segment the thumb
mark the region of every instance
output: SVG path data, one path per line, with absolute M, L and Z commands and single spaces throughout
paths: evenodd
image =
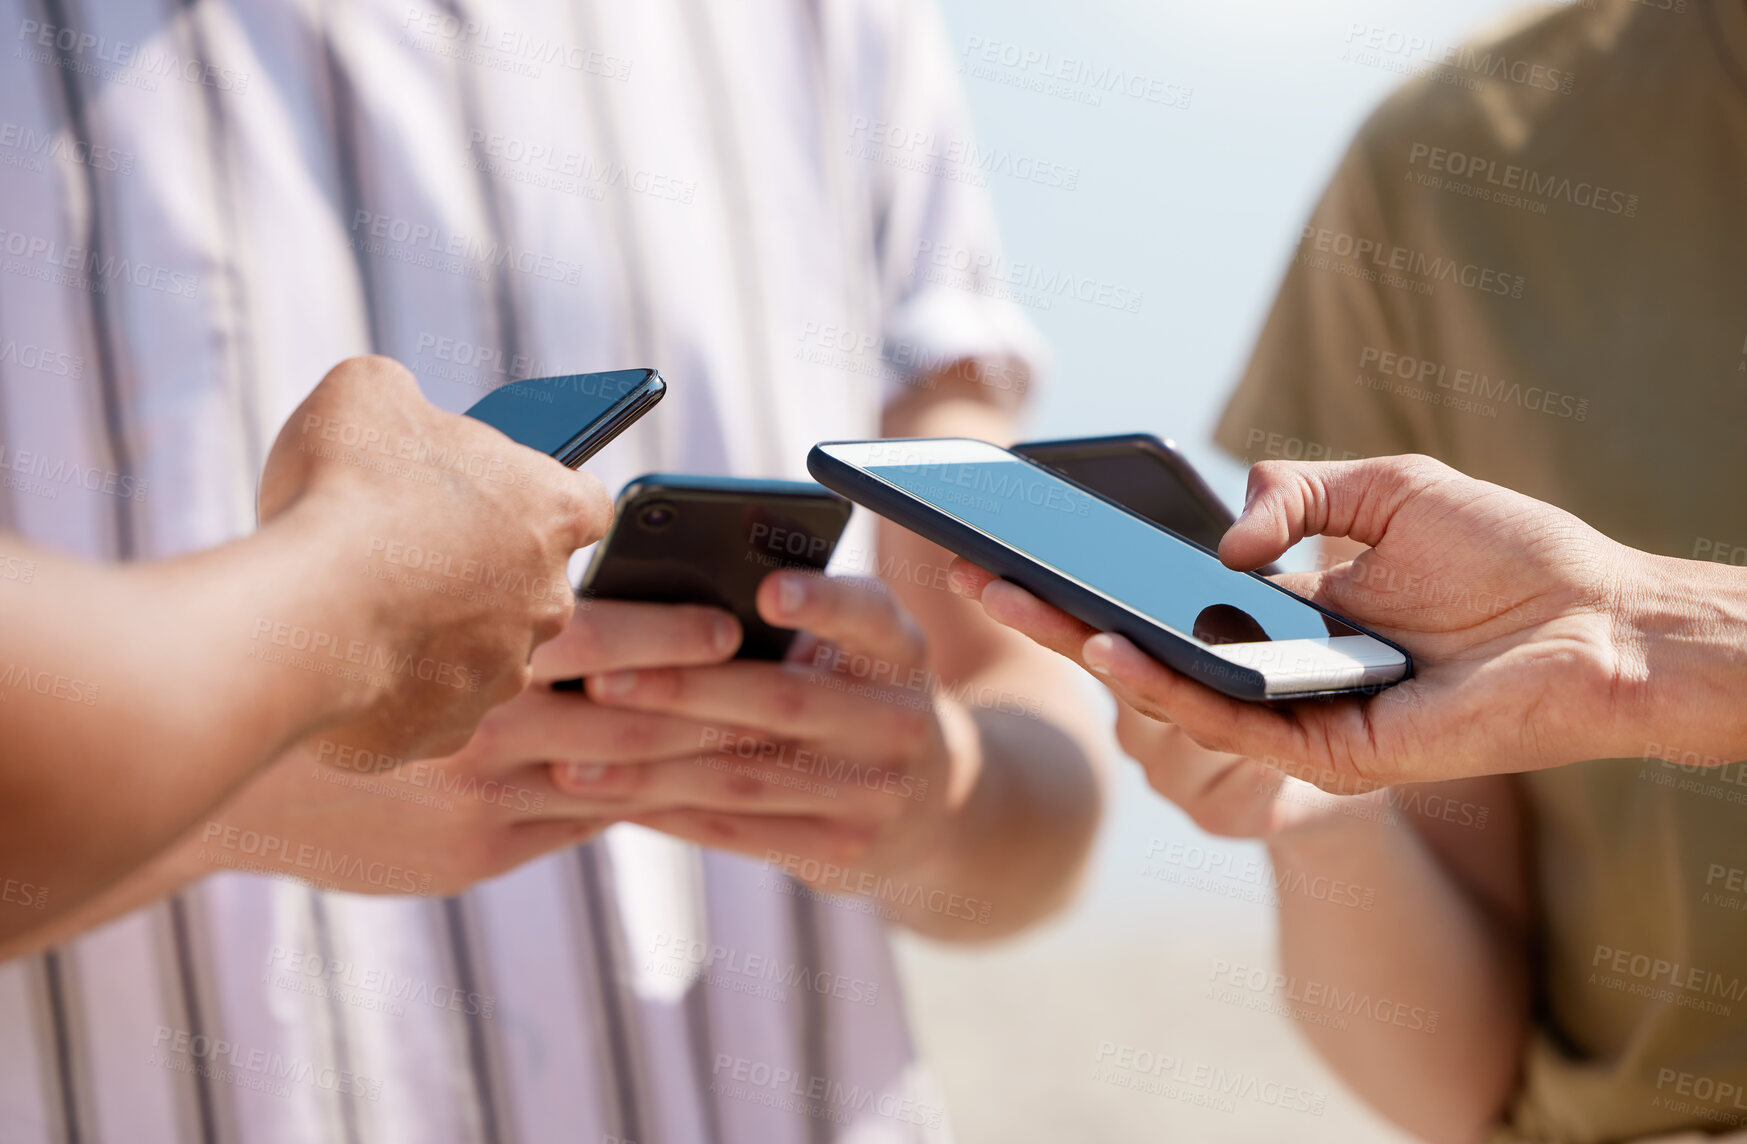
M 1400 456 L 1336 462 L 1266 461 L 1251 467 L 1244 511 L 1223 537 L 1218 551 L 1223 562 L 1234 569 L 1252 570 L 1278 558 L 1290 547 L 1309 535 L 1344 536 L 1373 547 L 1381 540 L 1394 516 L 1420 493 L 1458 474 L 1440 463 L 1422 456 Z

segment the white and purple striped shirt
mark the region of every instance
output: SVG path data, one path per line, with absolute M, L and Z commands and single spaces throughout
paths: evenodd
M 814 440 L 876 434 L 883 401 L 910 377 L 960 359 L 1028 358 L 1034 342 L 994 275 L 994 234 L 943 31 L 927 0 L 523 0 L 0 0 L 0 523 L 50 547 L 102 559 L 157 558 L 217 544 L 249 530 L 265 446 L 315 381 L 341 357 L 376 350 L 408 363 L 434 402 L 458 410 L 512 377 L 656 364 L 673 385 L 664 405 L 589 466 L 612 488 L 649 469 L 798 477 Z M 892 902 L 814 894 L 768 866 L 620 826 L 599 842 L 539 860 L 455 899 L 345 895 L 249 873 L 223 873 L 43 956 L 0 965 L 0 1138 L 11 1144 L 686 1142 L 916 1141 L 945 1138 L 944 1114 L 911 1044 L 883 921 Z

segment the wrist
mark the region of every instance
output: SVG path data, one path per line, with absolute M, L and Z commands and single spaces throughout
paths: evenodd
M 1747 758 L 1747 609 L 1747 568 L 1631 552 L 1621 602 L 1618 640 L 1626 681 L 1615 707 L 1611 754 L 1623 757 L 1697 756 L 1721 762 Z
M 382 667 L 399 642 L 389 620 L 396 615 L 383 582 L 365 574 L 366 543 L 351 525 L 343 505 L 327 504 L 318 494 L 303 498 L 245 540 L 224 550 L 227 561 L 213 572 L 224 581 L 212 590 L 233 595 L 247 659 L 266 668 L 262 702 L 282 736 L 276 743 L 281 750 L 316 727 L 366 713 L 386 688 Z

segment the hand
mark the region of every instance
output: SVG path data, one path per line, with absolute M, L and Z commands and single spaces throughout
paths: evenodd
M 563 670 L 587 675 L 587 693 L 574 717 L 614 728 L 609 734 L 580 735 L 554 774 L 560 788 L 610 814 L 707 845 L 763 858 L 775 851 L 797 862 L 804 877 L 825 866 L 884 874 L 922 871 L 947 833 L 945 821 L 968 792 L 976 768 L 975 731 L 964 711 L 935 699 L 923 636 L 886 591 L 850 580 L 780 572 L 765 578 L 758 596 L 759 614 L 773 624 L 806 630 L 789 662 L 705 662 L 696 641 L 609 671 L 592 670 L 576 659 Z M 551 646 L 554 659 L 568 651 L 562 638 Z
M 1252 569 L 1269 562 L 1306 535 L 1348 536 L 1372 547 L 1356 559 L 1322 572 L 1279 578 L 1293 590 L 1402 644 L 1415 656 L 1415 678 L 1368 697 L 1268 706 L 1234 701 L 1159 665 L 1121 637 L 1098 633 L 961 561 L 953 569 L 955 589 L 981 598 L 989 614 L 1076 658 L 1136 710 L 1172 724 L 1208 750 L 1248 756 L 1342 794 L 1382 785 L 1543 768 L 1600 756 L 1630 746 L 1646 722 L 1649 632 L 1682 607 L 1687 591 L 1645 601 L 1669 570 L 1610 540 L 1568 513 L 1416 456 L 1336 463 L 1265 462 L 1252 468 L 1245 513 L 1221 542 L 1220 557 L 1232 568 Z
M 286 423 L 267 458 L 259 496 L 261 522 L 299 516 L 334 560 L 324 587 L 334 597 L 330 611 L 319 617 L 263 616 L 255 642 L 271 656 L 309 659 L 342 693 L 341 707 L 353 713 L 345 738 L 375 751 L 409 757 L 450 752 L 464 744 L 488 709 L 518 694 L 529 682 L 532 649 L 561 631 L 574 605 L 565 570 L 571 552 L 601 538 L 612 510 L 600 483 L 516 443 L 481 422 L 437 410 L 422 397 L 410 372 L 388 358 L 372 357 L 344 361 L 326 376 Z
M 551 759 L 617 762 L 696 752 L 704 727 L 694 722 L 594 706 L 581 692 L 554 689 L 552 684 L 584 674 L 651 666 L 722 663 L 734 654 L 741 637 L 733 616 L 708 608 L 597 601 L 578 607 L 565 631 L 534 653 L 532 687 L 488 713 L 467 745 L 448 757 L 412 761 L 364 749 L 340 735 L 320 735 L 308 741 L 202 823 L 183 844 L 183 858 L 195 872 L 248 863 L 330 888 L 363 893 L 456 893 L 556 848 L 583 842 L 614 821 L 648 805 L 631 800 L 575 797 L 553 785 Z M 295 857 L 311 854 L 335 859 L 300 864 Z M 242 849 L 248 831 L 257 837 L 250 854 Z

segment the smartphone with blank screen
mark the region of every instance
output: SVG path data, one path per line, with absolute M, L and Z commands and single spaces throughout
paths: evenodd
M 1096 493 L 1204 547 L 1216 550 L 1223 536 L 1237 518 L 1172 441 L 1149 434 L 1117 435 L 1029 442 L 1013 445 L 1012 452 L 1048 467 Z M 1279 570 L 1271 564 L 1259 571 L 1265 575 Z
M 653 473 L 634 479 L 618 495 L 612 527 L 593 553 L 580 588 L 581 597 L 721 607 L 737 616 L 743 640 L 735 658 L 781 661 L 798 633 L 766 623 L 756 610 L 756 592 L 767 575 L 780 569 L 823 572 L 848 522 L 853 507 L 847 500 L 812 482 Z
M 1124 635 L 1156 660 L 1229 696 L 1248 701 L 1282 700 L 1374 690 L 1410 676 L 1412 660 L 1402 648 L 1254 574 L 1227 569 L 1215 553 L 1025 458 L 987 442 L 956 438 L 822 442 L 809 455 L 809 470 L 820 483 L 1002 577 L 1101 631 Z
M 465 414 L 493 426 L 518 443 L 546 453 L 572 469 L 580 466 L 661 400 L 666 391 L 666 382 L 655 369 L 629 369 L 514 381 L 495 390 L 468 409 Z

